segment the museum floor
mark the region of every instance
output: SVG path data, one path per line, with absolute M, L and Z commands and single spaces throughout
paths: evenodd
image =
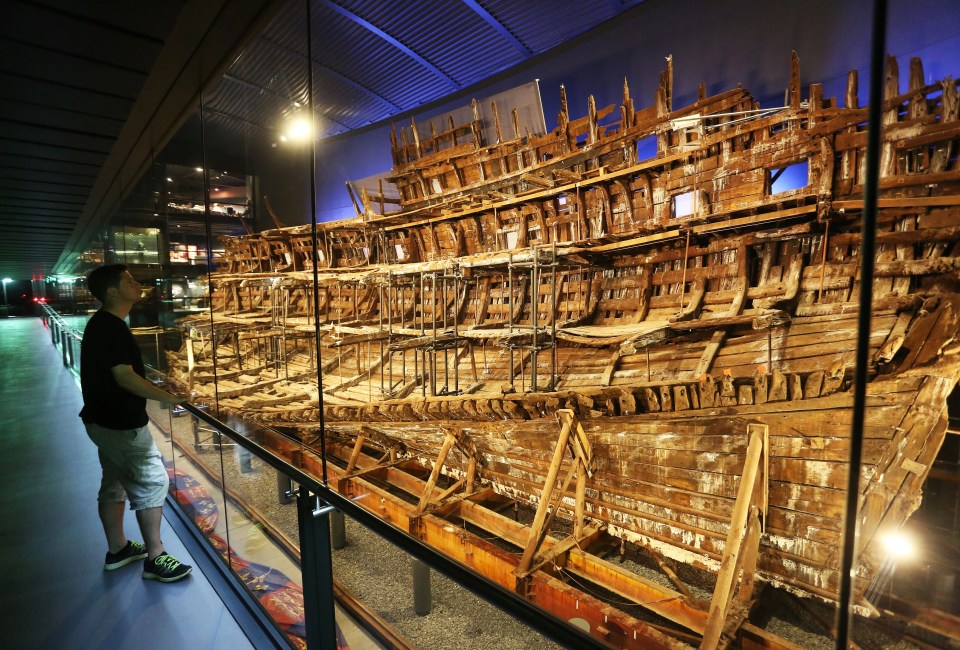
M 165 519 L 163 537 L 167 550 L 195 568 L 190 578 L 170 585 L 142 580 L 137 563 L 109 573 L 102 570 L 105 546 L 95 504 L 100 472 L 95 450 L 77 416 L 81 406 L 79 386 L 64 366 L 39 317 L 0 318 L 0 466 L 4 479 L 0 502 L 0 567 L 4 596 L 2 635 L 4 648 L 232 648 L 258 647 L 258 641 L 249 639 L 204 574 L 203 557 L 192 557 Z M 127 532 L 132 538 L 140 539 L 132 512 L 127 514 Z

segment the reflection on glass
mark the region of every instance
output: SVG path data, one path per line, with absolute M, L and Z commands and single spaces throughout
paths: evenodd
M 290 483 L 268 465 L 203 421 L 182 409 L 175 409 L 170 419 L 170 438 L 177 455 L 175 497 L 212 546 L 296 645 L 302 645 L 303 635 L 302 580 L 300 576 L 296 506 L 287 494 Z M 206 405 L 199 404 L 201 410 L 210 411 Z
M 328 483 L 382 519 L 597 636 L 625 646 L 645 634 L 665 644 L 690 643 L 729 624 L 743 634 L 813 645 L 827 641 L 835 609 L 847 457 L 866 134 L 857 76 L 817 59 L 814 77 L 837 88 L 801 87 L 799 57 L 785 56 L 777 77 L 739 59 L 743 45 L 724 32 L 713 41 L 741 66 L 710 67 L 709 87 L 655 53 L 644 97 L 616 78 L 610 109 L 557 96 L 558 129 L 524 129 L 502 101 L 496 119 L 444 109 L 378 133 L 390 171 L 364 169 L 339 204 L 310 170 L 367 166 L 375 147 L 366 143 L 331 164 L 320 150 L 346 152 L 352 135 L 318 145 L 320 135 L 350 128 L 329 117 L 323 89 L 344 82 L 332 69 L 307 69 L 333 42 L 315 37 L 315 52 L 306 51 L 306 26 L 321 25 L 329 3 L 314 3 L 309 21 L 293 2 L 203 98 L 203 108 L 83 252 L 89 264 L 125 260 L 154 289 L 131 318 L 154 362 L 209 403 L 202 405 L 270 454 Z M 863 475 L 865 535 L 854 598 L 862 609 L 899 610 L 914 602 L 956 612 L 957 444 L 945 416 L 955 378 L 956 263 L 956 83 L 931 81 L 918 60 L 888 61 L 881 246 L 870 354 L 873 405 Z M 185 413 L 167 423 L 182 475 L 178 489 L 210 540 L 285 629 L 297 637 L 298 527 L 286 477 L 236 443 Z M 512 626 L 433 575 L 431 605 L 416 606 L 410 585 L 422 568 L 380 538 L 348 520 L 334 563 L 338 582 L 424 647 L 440 647 L 414 610 L 425 609 L 477 648 Z M 743 604 L 759 599 L 775 611 L 755 630 L 728 597 L 739 584 Z M 50 287 L 58 301 L 83 307 L 84 295 L 70 279 Z M 468 603 L 480 625 L 445 608 L 452 601 Z M 311 224 L 316 215 L 347 212 L 350 222 Z M 543 642 L 519 626 L 521 645 Z M 732 555 L 747 567 L 721 572 Z M 746 90 L 753 74 L 765 98 Z M 711 601 L 730 615 L 711 616 Z
M 159 230 L 155 228 L 143 228 L 129 227 L 120 232 L 114 233 L 113 250 L 128 264 L 158 264 L 160 260 L 158 246 L 158 238 Z

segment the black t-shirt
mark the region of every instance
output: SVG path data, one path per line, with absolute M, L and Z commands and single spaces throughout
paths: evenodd
M 80 416 L 84 422 L 91 422 L 106 428 L 121 430 L 141 427 L 147 425 L 146 399 L 135 395 L 122 388 L 116 383 L 111 368 L 120 365 L 131 365 L 138 376 L 145 377 L 145 371 L 141 353 L 133 335 L 124 320 L 104 310 L 99 310 L 91 318 L 85 328 L 81 346 L 81 385 L 84 403 Z

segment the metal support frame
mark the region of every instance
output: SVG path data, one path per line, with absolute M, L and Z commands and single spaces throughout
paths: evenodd
M 305 487 L 301 486 L 296 491 L 301 560 L 306 638 L 308 647 L 321 650 L 337 650 L 333 573 L 329 515 L 334 507 L 322 502 Z

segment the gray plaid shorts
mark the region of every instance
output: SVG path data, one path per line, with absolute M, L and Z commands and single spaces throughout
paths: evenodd
M 162 506 L 168 490 L 169 479 L 160 454 L 147 427 L 124 430 L 109 429 L 92 423 L 85 423 L 87 434 L 98 447 L 100 463 L 103 471 L 103 476 L 98 495 L 99 502 L 122 502 L 129 498 L 131 511 Z

